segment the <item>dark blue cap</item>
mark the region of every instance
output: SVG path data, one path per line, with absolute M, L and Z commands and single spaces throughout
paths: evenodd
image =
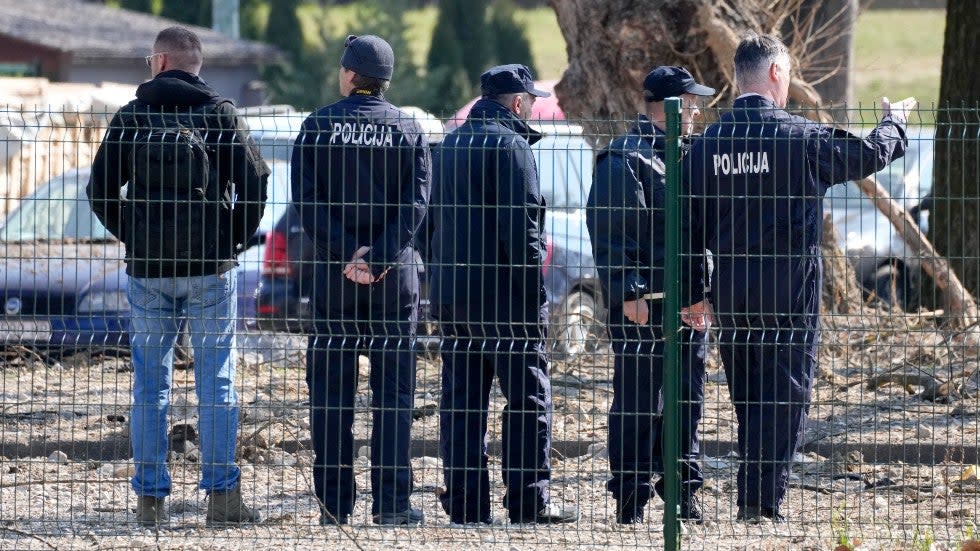
M 344 52 L 341 59 L 341 66 L 363 76 L 385 80 L 391 80 L 394 66 L 394 56 L 393 51 L 389 43 L 380 37 L 373 35 L 366 35 L 362 36 L 350 35 L 346 39 Z
M 669 97 L 677 97 L 686 93 L 701 96 L 710 96 L 715 94 L 715 89 L 697 83 L 689 71 L 681 67 L 675 66 L 659 66 L 647 74 L 643 82 L 644 97 L 647 102 L 657 102 Z
M 527 66 L 519 64 L 509 64 L 492 67 L 481 75 L 481 91 L 484 96 L 494 96 L 504 94 L 525 92 L 538 97 L 550 97 L 550 93 L 536 89 L 534 85 L 533 78 L 530 70 Z

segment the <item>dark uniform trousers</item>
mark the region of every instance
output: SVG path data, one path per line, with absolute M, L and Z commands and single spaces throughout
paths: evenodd
M 609 330 L 615 358 L 614 369 L 614 398 L 610 409 L 608 446 L 612 478 L 606 485 L 616 500 L 632 499 L 642 507 L 654 493 L 651 477 L 652 473 L 663 473 L 662 451 L 663 367 L 662 301 L 648 301 L 651 321 L 641 327 L 624 316 L 621 303 L 610 309 Z M 697 460 L 699 449 L 696 430 L 702 414 L 705 378 L 704 355 L 704 334 L 685 328 L 682 333 L 680 399 L 681 403 L 680 420 L 681 498 L 692 495 L 700 488 L 703 479 Z
M 443 364 L 442 383 L 444 391 L 441 408 L 441 443 L 447 492 L 442 498 L 453 523 L 491 522 L 491 508 L 487 448 L 488 409 L 492 382 L 496 374 L 507 403 L 502 414 L 503 452 L 503 478 L 506 488 L 504 503 L 512 520 L 532 517 L 546 504 L 550 470 L 551 392 L 546 360 L 543 353 L 541 327 L 538 322 L 483 322 L 473 319 L 473 310 L 465 307 L 442 306 L 439 315 L 443 334 L 442 355 Z
M 811 388 L 817 359 L 819 298 L 821 286 L 821 266 L 818 258 L 719 259 L 713 293 L 719 330 L 718 343 L 726 374 L 730 395 L 738 421 L 738 444 L 741 460 L 737 480 L 739 507 L 758 506 L 778 509 L 785 495 L 791 462 L 801 436 L 809 406 Z
M 409 451 L 413 401 L 416 382 L 416 354 L 414 349 L 416 310 L 411 306 L 395 312 L 381 310 L 362 303 L 349 313 L 324 315 L 319 310 L 316 331 L 309 337 L 307 381 L 310 393 L 312 442 L 315 454 L 313 471 L 316 494 L 327 510 L 339 520 L 352 514 L 356 492 L 353 471 L 354 450 L 353 427 L 358 371 L 358 353 L 364 353 L 369 358 L 372 420 L 371 455 L 372 513 L 394 513 L 408 509 L 412 483 Z

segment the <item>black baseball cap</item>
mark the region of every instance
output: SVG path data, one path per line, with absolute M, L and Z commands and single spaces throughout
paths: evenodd
M 521 64 L 509 64 L 492 67 L 481 75 L 481 91 L 484 96 L 492 96 L 504 94 L 525 92 L 538 97 L 550 97 L 550 93 L 536 89 L 533 82 L 533 77 L 529 68 Z
M 682 67 L 676 66 L 660 66 L 655 68 L 647 74 L 643 81 L 644 97 L 647 102 L 663 101 L 665 98 L 679 96 L 685 93 L 701 96 L 710 96 L 715 94 L 715 89 L 697 83 L 691 73 Z
M 365 35 L 361 36 L 349 35 L 345 42 L 345 48 L 341 60 L 341 66 L 363 76 L 385 80 L 391 80 L 393 74 L 394 60 L 393 50 L 388 42 L 376 35 Z

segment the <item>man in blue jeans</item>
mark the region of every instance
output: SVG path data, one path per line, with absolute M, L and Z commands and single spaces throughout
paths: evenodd
M 125 243 L 131 318 L 130 338 L 134 370 L 131 435 L 136 471 L 131 484 L 138 498 L 136 520 L 142 526 L 154 526 L 167 521 L 165 501 L 173 486 L 166 467 L 168 414 L 175 342 L 185 319 L 194 349 L 202 471 L 201 488 L 209 493 L 206 517 L 209 526 L 258 521 L 258 514 L 243 503 L 235 457 L 239 410 L 235 391 L 236 255 L 256 230 L 264 209 L 269 171 L 230 101 L 223 99 L 197 76 L 203 63 L 200 39 L 192 32 L 179 26 L 161 30 L 146 61 L 154 78 L 137 88 L 137 97 L 115 115 L 97 154 L 87 190 L 94 212 L 108 229 Z M 124 201 L 120 189 L 128 183 Z

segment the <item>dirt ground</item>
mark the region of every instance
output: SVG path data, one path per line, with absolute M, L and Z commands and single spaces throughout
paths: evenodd
M 439 358 L 420 356 L 413 437 L 414 504 L 425 511 L 425 525 L 415 529 L 382 529 L 370 524 L 369 449 L 360 443 L 355 462 L 359 495 L 353 525 L 344 529 L 319 527 L 311 486 L 303 337 L 256 335 L 243 339 L 238 371 L 242 416 L 239 447 L 244 494 L 264 515 L 262 524 L 234 530 L 214 530 L 204 527 L 204 495 L 197 487 L 199 453 L 193 445 L 169 456 L 175 484 L 168 527 L 155 533 L 131 523 L 135 499 L 127 482 L 132 470 L 127 427 L 131 373 L 128 359 L 78 354 L 51 366 L 26 355 L 7 355 L 0 375 L 0 549 L 458 549 L 463 546 L 479 549 L 662 548 L 662 503 L 653 501 L 644 524 L 624 528 L 611 522 L 614 503 L 607 492 L 606 416 L 612 396 L 609 351 L 571 363 L 554 363 L 551 371 L 555 406 L 552 499 L 580 507 L 582 517 L 576 525 L 550 527 L 498 525 L 480 528 L 450 528 L 434 494 L 442 475 L 438 447 Z M 722 370 L 711 356 L 701 436 L 706 483 L 702 493 L 706 524 L 684 526 L 682 549 L 833 549 L 843 537 L 864 541 L 862 549 L 950 549 L 971 536 L 980 494 L 977 478 L 978 418 L 976 383 L 971 379 L 957 386 L 956 399 L 924 400 L 912 379 L 869 389 L 868 377 L 900 366 L 935 364 L 932 374 L 954 365 L 932 333 L 921 328 L 892 334 L 878 326 L 875 339 L 847 319 L 846 330 L 828 330 L 821 348 L 821 376 L 816 382 L 803 451 L 798 457 L 784 511 L 789 523 L 750 525 L 734 521 L 735 426 Z M 192 370 L 176 370 L 171 425 L 196 423 Z M 496 390 L 491 401 L 490 464 L 497 518 L 503 518 L 498 451 L 502 397 Z M 362 357 L 355 437 L 363 442 L 371 432 L 366 358 Z

